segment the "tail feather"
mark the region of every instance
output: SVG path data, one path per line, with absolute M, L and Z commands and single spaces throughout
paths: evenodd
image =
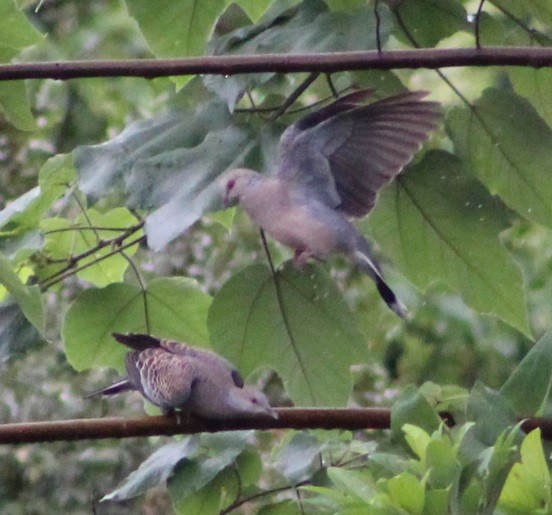
M 130 333 L 126 334 L 118 333 L 111 333 L 115 340 L 121 343 L 134 350 L 140 351 L 144 350 L 148 348 L 154 348 L 160 346 L 160 340 L 152 336 L 146 334 Z
M 98 396 L 106 396 L 113 395 L 124 392 L 130 391 L 135 389 L 128 379 L 123 379 L 111 385 L 96 391 L 86 394 L 83 398 L 87 399 Z
M 358 242 L 358 247 L 354 254 L 355 261 L 363 271 L 373 279 L 380 295 L 390 309 L 402 318 L 407 319 L 407 308 L 388 285 L 384 279 L 377 261 L 373 258 L 370 243 L 359 235 Z

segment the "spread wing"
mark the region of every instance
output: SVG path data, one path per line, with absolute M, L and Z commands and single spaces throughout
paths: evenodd
M 439 103 L 421 100 L 428 94 L 424 91 L 407 92 L 364 105 L 358 103 L 370 95 L 372 91 L 359 91 L 346 96 L 323 109 L 309 115 L 286 129 L 280 140 L 278 176 L 303 195 L 316 198 L 325 204 L 350 216 L 360 217 L 366 215 L 374 206 L 379 190 L 399 173 L 427 139 L 431 131 L 436 129 L 442 116 Z

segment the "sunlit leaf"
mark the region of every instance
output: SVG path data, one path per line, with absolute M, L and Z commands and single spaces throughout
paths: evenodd
M 514 464 L 507 478 L 499 500 L 499 506 L 507 511 L 505 513 L 549 513 L 551 505 L 551 489 L 552 483 L 541 439 L 541 431 L 537 428 L 528 434 L 521 445 L 520 451 L 521 455 L 521 463 Z
M 120 253 L 113 253 L 118 249 L 110 244 L 90 253 L 102 241 L 109 241 L 123 234 L 126 228 L 136 224 L 136 218 L 125 208 L 119 207 L 105 213 L 100 213 L 92 208 L 70 220 L 63 218 L 53 218 L 45 219 L 40 225 L 46 236 L 42 251 L 45 256 L 57 263 L 44 267 L 41 271 L 41 277 L 48 277 L 63 269 L 77 255 L 91 254 L 77 262 L 78 267 L 86 267 L 76 273 L 78 277 L 100 287 L 105 286 L 114 282 L 122 281 L 125 270 L 129 267 L 129 260 Z M 125 245 L 139 238 L 144 232 L 140 229 L 133 233 L 125 240 L 120 243 Z M 137 252 L 138 244 L 124 248 L 125 256 L 132 256 Z
M 20 307 L 25 316 L 33 325 L 37 329 L 42 332 L 44 329 L 44 312 L 42 298 L 38 286 L 26 286 L 13 269 L 11 264 L 7 258 L 0 254 L 0 284 L 3 285 Z
M 353 316 L 327 274 L 319 266 L 310 266 L 301 272 L 288 265 L 278 273 L 284 313 L 283 318 L 270 269 L 262 265 L 252 265 L 243 270 L 228 281 L 216 295 L 209 313 L 209 328 L 213 347 L 231 360 L 245 375 L 260 367 L 274 368 L 283 379 L 287 391 L 298 405 L 344 405 L 351 391 L 349 368 L 352 364 L 366 361 L 366 348 Z

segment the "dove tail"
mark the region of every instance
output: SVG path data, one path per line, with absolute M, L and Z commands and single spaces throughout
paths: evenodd
M 371 247 L 368 241 L 359 235 L 357 243 L 357 248 L 354 253 L 354 260 L 365 273 L 373 279 L 380 295 L 390 309 L 402 318 L 407 318 L 407 311 L 406 307 L 389 286 L 386 282 L 376 261 L 372 255 Z
M 140 351 L 144 350 L 148 348 L 154 348 L 160 346 L 160 340 L 152 336 L 146 334 L 130 333 L 126 334 L 116 333 L 111 333 L 115 340 L 121 343 L 134 350 Z
M 109 386 L 99 390 L 86 394 L 83 398 L 87 399 L 98 396 L 104 396 L 113 395 L 124 392 L 130 391 L 135 389 L 129 381 L 128 379 L 124 379 Z

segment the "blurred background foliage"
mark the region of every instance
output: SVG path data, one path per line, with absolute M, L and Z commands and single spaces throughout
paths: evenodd
M 552 231 L 530 219 L 510 215 L 511 226 L 500 233 L 500 240 L 522 273 L 528 329 L 479 314 L 442 283 L 432 283 L 423 293 L 393 266 L 395 256 L 388 254 L 387 275 L 415 316 L 405 324 L 384 309 L 372 285 L 338 258 L 325 266 L 357 321 L 370 359 L 353 364 L 351 406 L 391 405 L 406 385 L 432 382 L 470 388 L 478 381 L 496 389 L 502 385 L 531 347 L 551 326 L 549 300 L 552 296 Z M 6 109 L 6 116 L 0 116 L 0 209 L 37 186 L 39 171 L 50 157 L 109 141 L 137 122 L 161 119 L 170 103 L 186 109 L 215 92 L 233 109 L 251 106 L 239 93 L 244 86 L 254 88 L 252 98 L 263 107 L 275 106 L 304 79 L 303 75 L 283 77 L 263 74 L 252 77 L 150 80 L 130 78 L 28 81 L 25 86 L 36 128 L 20 130 L 26 118 Z M 30 332 L 1 292 L 0 335 L 1 375 L 0 422 L 10 422 L 95 417 L 110 414 L 130 416 L 142 412 L 142 401 L 133 394 L 105 402 L 83 400 L 83 395 L 119 376 L 105 367 L 77 373 L 67 361 L 61 335 L 67 308 L 83 290 L 98 284 L 86 277 L 73 275 L 44 292 L 45 317 L 44 338 Z M 172 508 L 167 491 L 155 488 L 135 501 L 97 503 L 98 499 L 111 490 L 156 448 L 171 440 L 164 438 L 28 445 L 0 448 L 0 509 L 2 513 L 164 513 Z M 43 61 L 161 57 L 200 54 L 217 14 L 223 11 L 226 2 L 209 3 L 213 13 L 202 12 L 199 21 L 190 28 L 185 15 L 195 2 L 161 2 L 158 17 L 152 16 L 144 2 L 107 0 L 21 2 L 17 4 L 40 34 L 40 41 L 16 54 L 20 61 Z M 232 219 L 209 214 L 167 245 L 163 252 L 153 252 L 142 243 L 134 247 L 134 260 L 144 281 L 182 275 L 196 279 L 198 291 L 214 296 L 237 269 L 266 260 L 257 231 L 239 210 Z M 432 1 L 381 2 L 385 48 L 413 47 L 412 33 L 420 46 L 460 47 L 473 45 L 473 14 L 479 2 Z M 520 9 L 514 2 L 488 2 L 482 22 L 482 41 L 491 44 L 531 44 L 538 35 L 540 44 L 549 44 L 550 26 L 546 10 Z M 548 122 L 546 102 L 540 103 L 532 87 L 550 81 L 549 70 L 535 71 L 532 81 L 512 70 L 458 68 L 446 72 L 450 81 L 469 101 L 479 98 L 485 88 L 495 86 L 530 98 L 541 117 Z M 462 105 L 462 99 L 437 73 L 425 70 L 334 74 L 332 78 L 335 88 L 377 86 L 385 96 L 402 88 L 426 88 L 447 107 Z M 20 231 L 21 223 L 2 226 L 0 249 L 11 259 L 24 282 L 31 273 L 41 279 L 52 273 L 53 263 L 43 261 L 41 231 Z M 225 36 L 229 29 L 245 25 L 245 12 L 256 22 L 268 6 L 268 2 L 243 2 L 228 9 L 208 47 L 212 53 L 239 52 L 232 39 Z M 278 472 L 266 472 L 268 485 L 278 484 L 274 477 L 300 481 L 317 469 L 305 455 L 317 456 L 323 436 L 294 444 L 303 452 L 290 461 L 311 463 L 312 471 L 290 471 L 284 460 Z M 51 210 L 69 220 L 81 215 L 88 200 L 79 189 L 68 188 Z M 279 377 L 265 370 L 253 376 L 279 406 L 290 402 Z M 314 32 L 349 26 L 347 15 L 365 2 L 328 1 L 335 18 Z M 278 26 L 268 48 L 299 52 L 313 42 L 293 40 L 293 29 L 278 38 Z M 257 446 L 266 462 L 272 445 L 288 453 L 293 437 L 261 435 Z M 261 167 L 269 157 L 276 132 L 252 149 L 247 159 Z M 320 76 L 302 100 L 305 104 L 331 95 L 327 80 Z M 266 130 L 266 121 L 256 114 L 236 113 L 241 125 Z M 102 190 L 94 207 L 105 213 L 117 203 Z M 291 256 L 287 250 L 270 243 L 273 257 L 278 265 Z M 430 145 L 451 150 L 453 146 L 443 129 Z M 293 2 L 276 2 L 271 9 L 291 18 Z M 62 241 L 50 235 L 44 248 L 61 252 Z M 140 282 L 131 268 L 125 269 L 124 281 L 135 286 Z M 321 8 L 318 2 L 310 1 L 305 16 Z M 282 500 L 281 513 L 290 513 L 291 505 Z M 173 493 L 175 508 L 187 509 Z M 321 47 L 342 44 L 322 39 Z M 135 217 L 125 212 L 125 227 Z M 374 48 L 375 40 L 363 43 L 363 48 Z M 185 27 L 187 39 L 176 37 Z M 281 127 L 295 118 L 284 116 Z M 263 50 L 246 46 L 242 52 Z M 331 436 L 323 445 L 336 445 Z M 322 337 L 320 346 L 332 344 Z M 234 224 L 231 233 L 224 224 Z

